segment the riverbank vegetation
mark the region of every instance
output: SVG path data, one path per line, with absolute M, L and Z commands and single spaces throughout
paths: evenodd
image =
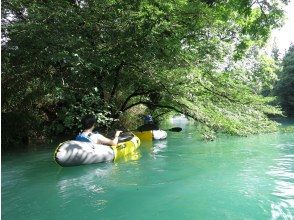
M 293 61 L 293 56 L 286 55 L 282 63 L 262 50 L 273 28 L 279 27 L 282 23 L 283 17 L 282 5 L 288 2 L 284 0 L 258 1 L 239 0 L 219 1 L 212 0 L 142 1 L 88 0 L 48 0 L 42 1 L 2 0 L 2 141 L 6 147 L 19 142 L 28 142 L 30 138 L 51 138 L 60 135 L 71 135 L 79 130 L 81 116 L 90 113 L 97 115 L 100 129 L 107 130 L 120 126 L 129 127 L 136 126 L 140 114 L 151 113 L 158 120 L 171 112 L 184 114 L 202 124 L 208 132 L 222 132 L 239 135 L 272 131 L 276 129 L 277 124 L 268 117 L 283 114 L 278 104 L 272 96 L 281 96 L 280 101 L 286 112 L 293 112 L 293 102 L 286 98 L 294 88 L 289 85 L 288 93 L 283 92 L 284 83 L 290 82 L 287 77 L 294 72 L 287 70 L 287 65 Z
M 294 115 L 294 45 L 291 45 L 284 57 L 281 64 L 281 70 L 278 74 L 280 79 L 277 83 L 275 87 L 275 95 L 278 96 L 279 102 L 283 109 L 286 115 L 293 117 Z

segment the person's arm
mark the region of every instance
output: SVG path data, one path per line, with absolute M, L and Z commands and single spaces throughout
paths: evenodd
M 99 143 L 97 144 L 104 144 L 112 146 L 116 146 L 118 143 L 118 138 L 121 132 L 122 134 L 122 131 L 121 131 L 116 131 L 116 133 L 114 139 L 112 139 L 112 140 L 102 135 L 101 134 L 98 140 Z

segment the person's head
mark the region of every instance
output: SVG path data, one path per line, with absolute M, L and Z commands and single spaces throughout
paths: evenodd
M 83 129 L 86 130 L 84 129 L 89 129 L 93 127 L 96 123 L 96 117 L 93 115 L 87 115 L 83 117 L 81 122 L 82 124 Z
M 145 115 L 143 118 L 145 124 L 152 123 L 153 123 L 153 119 L 151 115 Z

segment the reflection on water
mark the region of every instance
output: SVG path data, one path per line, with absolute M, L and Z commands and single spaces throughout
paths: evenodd
M 275 198 L 280 198 L 277 200 L 272 202 L 271 209 L 272 219 L 294 219 L 294 171 L 293 173 L 294 165 L 294 154 L 282 154 L 280 158 L 275 159 L 275 165 L 271 166 L 268 173 L 274 180 L 275 187 L 274 188 L 272 194 Z M 294 144 L 284 144 L 278 146 L 281 151 L 287 152 L 289 149 L 294 148 Z
M 254 148 L 244 148 L 246 157 L 242 159 L 238 157 L 238 163 L 240 166 L 240 171 L 238 175 L 239 179 L 233 180 L 233 187 L 237 188 L 241 195 L 248 199 L 248 203 L 253 202 L 250 200 L 255 200 L 260 205 L 258 205 L 266 214 L 270 208 L 271 219 L 294 219 L 294 150 L 294 144 L 280 144 L 278 145 L 268 145 L 262 146 L 258 149 Z M 234 158 L 230 159 L 234 161 Z M 239 153 L 242 152 L 238 150 Z
M 168 145 L 168 143 L 166 139 L 165 140 L 161 140 L 147 141 L 143 143 L 142 142 L 141 149 L 142 151 L 146 151 L 151 155 L 153 159 L 155 159 L 159 157 L 163 157 L 163 155 L 161 155 L 165 152 Z
M 90 205 L 96 209 L 100 210 L 104 209 L 107 204 L 107 200 L 102 198 L 102 195 L 108 191 L 107 187 L 100 183 L 102 179 L 107 179 L 114 175 L 117 171 L 117 167 L 112 163 L 106 163 L 101 166 L 96 167 L 92 165 L 87 165 L 83 166 L 66 168 L 62 168 L 58 175 L 58 180 L 56 184 L 57 186 L 59 199 L 62 203 L 62 207 L 66 208 L 69 204 L 73 202 L 73 199 L 76 199 L 78 193 L 80 197 L 88 196 L 90 199 Z M 80 189 L 77 192 L 76 189 Z
M 166 140 L 163 140 L 159 141 L 154 141 L 152 152 L 155 159 L 157 154 L 158 155 L 159 155 L 161 151 L 162 152 L 165 151 L 166 147 L 167 149 L 167 142 Z

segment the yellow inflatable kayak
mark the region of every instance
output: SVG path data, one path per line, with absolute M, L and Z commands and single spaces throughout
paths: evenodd
M 167 137 L 167 132 L 163 130 L 151 130 L 147 131 L 137 131 L 133 133 L 142 141 L 146 141 L 159 140 L 166 139 Z
M 117 146 L 111 146 L 111 147 L 114 152 L 114 161 L 118 160 L 119 159 L 126 157 L 128 155 L 132 154 L 140 145 L 140 140 L 136 135 L 132 135 L 134 136 L 129 140 L 124 142 L 120 142 Z
M 140 145 L 140 139 L 132 133 L 123 137 L 119 137 L 119 144 L 116 146 L 109 146 L 97 144 L 93 144 L 92 142 L 85 142 L 73 140 L 67 141 L 60 144 L 56 149 L 54 155 L 54 160 L 61 166 L 74 166 L 86 164 L 90 164 L 103 162 L 110 161 L 115 161 L 125 157 L 135 152 Z

